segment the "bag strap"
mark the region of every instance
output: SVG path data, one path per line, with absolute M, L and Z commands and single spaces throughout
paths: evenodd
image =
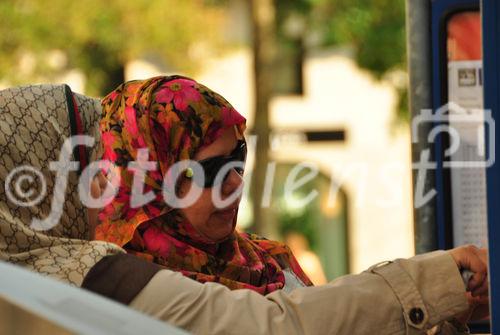
M 82 120 L 78 108 L 74 95 L 69 85 L 64 84 L 64 88 L 65 92 L 66 100 L 70 123 L 71 132 L 71 136 L 80 135 L 84 135 Z M 83 170 L 87 166 L 89 161 L 87 151 L 85 145 L 79 145 L 74 147 L 73 153 L 74 159 L 79 162 L 79 166 L 78 175 L 80 175 Z

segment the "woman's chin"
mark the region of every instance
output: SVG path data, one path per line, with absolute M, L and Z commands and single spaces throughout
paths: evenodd
M 217 232 L 217 234 L 212 233 L 210 237 L 211 240 L 215 242 L 222 242 L 226 240 L 231 236 L 234 231 L 234 229 L 233 228 L 222 231 Z
M 225 240 L 233 233 L 235 229 L 234 220 L 234 215 L 228 220 L 216 216 L 210 218 L 211 223 L 207 226 L 211 228 L 209 229 L 206 235 L 209 239 L 215 242 L 220 242 Z

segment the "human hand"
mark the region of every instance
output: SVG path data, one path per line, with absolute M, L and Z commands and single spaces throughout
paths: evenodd
M 487 249 L 480 249 L 472 245 L 458 247 L 451 250 L 449 252 L 455 261 L 460 271 L 461 270 L 468 270 L 474 273 L 473 274 L 466 288 L 470 293 L 471 291 L 473 297 L 480 296 L 488 296 L 488 284 L 487 253 Z
M 476 321 L 485 319 L 489 317 L 488 277 L 487 268 L 488 261 L 487 258 L 487 249 L 480 249 L 474 246 L 468 245 L 470 246 L 462 246 L 449 251 L 460 270 L 468 270 L 474 273 L 467 286 L 467 298 L 469 305 L 469 310 L 458 316 L 457 320 L 465 324 L 468 321 Z
M 469 309 L 465 312 L 457 316 L 455 319 L 461 323 L 465 325 L 470 321 L 478 321 L 485 320 L 489 319 L 490 314 L 489 303 L 489 296 L 479 297 L 472 297 L 471 293 L 467 292 L 466 294 L 469 305 Z

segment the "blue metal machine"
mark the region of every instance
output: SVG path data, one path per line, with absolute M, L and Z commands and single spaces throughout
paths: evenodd
M 434 119 L 433 124 L 417 133 L 413 127 L 413 134 L 420 137 L 413 147 L 414 163 L 419 161 L 425 151 L 430 147 L 430 171 L 424 191 L 433 190 L 433 199 L 415 210 L 416 252 L 423 252 L 435 249 L 448 249 L 464 243 L 470 243 L 489 248 L 491 315 L 491 322 L 471 325 L 473 332 L 500 334 L 500 163 L 494 160 L 499 157 L 500 140 L 495 134 L 495 121 L 500 115 L 500 2 L 496 0 L 408 0 L 409 23 L 410 103 L 414 122 L 423 110 L 428 109 Z M 467 138 L 468 127 L 451 120 L 461 113 L 476 117 L 476 125 L 482 128 L 476 143 L 452 158 L 449 153 L 455 137 Z M 470 154 L 471 148 L 477 149 L 483 146 L 484 167 L 457 167 L 453 163 Z M 434 128 L 444 126 L 437 136 L 431 136 Z M 459 106 L 451 105 L 450 101 L 468 105 L 463 109 Z M 459 130 L 455 135 L 450 132 L 454 127 Z M 419 176 L 415 174 L 415 190 Z M 470 53 L 464 52 L 461 48 L 469 49 Z M 421 143 L 425 136 L 428 143 Z M 450 110 L 458 107 L 459 112 Z
M 485 108 L 491 110 L 494 117 L 500 116 L 500 3 L 495 0 L 484 0 L 482 4 L 483 32 L 484 95 Z M 488 223 L 488 234 L 490 277 L 490 289 L 492 324 L 492 334 L 500 334 L 500 224 L 500 207 L 498 204 L 500 197 L 500 170 L 498 163 L 487 170 Z M 489 148 L 497 153 L 500 143 L 498 136 L 495 139 L 495 148 Z

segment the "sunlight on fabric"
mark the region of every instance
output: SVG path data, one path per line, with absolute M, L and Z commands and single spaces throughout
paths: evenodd
M 147 334 L 180 335 L 188 333 L 135 311 L 125 306 L 78 288 L 67 285 L 31 272 L 7 263 L 0 262 L 0 296 L 21 308 L 69 331 L 80 334 Z

